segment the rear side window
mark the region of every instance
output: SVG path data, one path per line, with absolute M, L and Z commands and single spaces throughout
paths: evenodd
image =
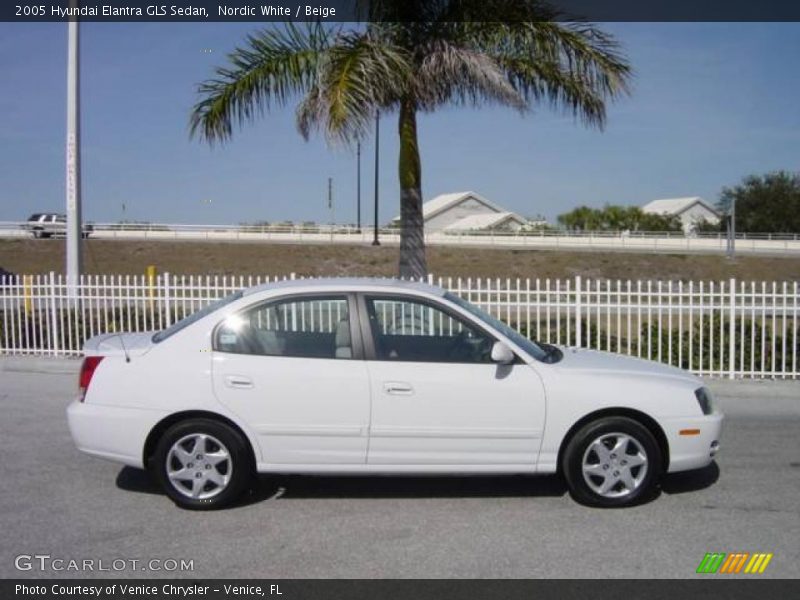
M 214 346 L 215 350 L 221 352 L 270 356 L 334 359 L 348 359 L 353 357 L 350 316 L 347 296 L 298 297 L 270 302 L 247 309 L 228 318 L 217 326 Z
M 151 341 L 158 343 L 168 338 L 197 321 L 243 296 L 243 291 L 238 291 L 233 294 L 211 303 L 202 309 L 195 312 L 165 329 L 154 334 Z

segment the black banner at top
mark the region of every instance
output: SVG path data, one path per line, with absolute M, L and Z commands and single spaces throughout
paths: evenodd
M 540 20 L 585 20 L 597 22 L 622 21 L 660 21 L 664 22 L 697 21 L 800 21 L 800 0 L 629 0 L 550 0 L 546 3 L 536 0 L 412 0 L 402 2 L 387 0 L 251 0 L 170 0 L 175 3 L 161 3 L 157 0 L 81 0 L 75 3 L 68 0 L 4 0 L 0 5 L 0 22 L 53 22 L 75 19 L 96 22 L 149 22 L 156 21 L 195 22 L 234 21 L 266 22 L 323 20 L 332 22 L 392 20 L 397 21 L 431 21 L 431 15 L 456 14 L 448 20 L 471 20 L 470 10 L 448 11 L 453 5 L 481 6 L 472 14 L 481 15 L 473 20 L 493 20 L 491 14 L 498 14 L 497 21 L 530 20 L 530 7 L 543 16 Z M 401 6 L 403 10 L 387 12 L 381 8 L 391 4 Z M 508 4 L 515 4 L 520 9 L 509 17 Z

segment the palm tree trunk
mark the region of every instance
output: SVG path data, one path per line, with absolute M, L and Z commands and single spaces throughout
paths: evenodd
M 424 235 L 424 224 L 422 208 L 421 175 L 421 164 L 418 145 L 416 119 L 416 107 L 413 100 L 406 98 L 400 104 L 399 125 L 400 148 L 399 157 L 399 174 L 401 193 L 401 229 L 399 263 L 399 276 L 407 278 L 423 278 L 427 276 L 427 270 Z

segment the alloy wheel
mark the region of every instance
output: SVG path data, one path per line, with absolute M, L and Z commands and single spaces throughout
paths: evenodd
M 226 488 L 231 480 L 233 469 L 230 451 L 216 437 L 202 433 L 194 433 L 182 437 L 171 446 L 166 457 L 166 474 L 171 485 L 180 493 L 189 498 L 203 500 L 215 497 Z
M 621 498 L 629 495 L 638 489 L 645 479 L 648 469 L 648 457 L 641 443 L 629 434 L 615 432 L 601 435 L 591 442 L 585 450 L 581 464 L 584 481 L 592 491 L 605 498 Z

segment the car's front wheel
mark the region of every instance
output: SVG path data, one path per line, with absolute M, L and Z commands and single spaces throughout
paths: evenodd
M 252 470 L 248 444 L 240 433 L 226 424 L 205 418 L 197 418 L 180 422 L 169 428 L 159 440 L 152 465 L 156 476 L 166 493 L 175 503 L 184 508 L 202 510 L 220 508 L 229 504 L 239 497 L 250 479 Z
M 662 471 L 662 453 L 652 433 L 638 421 L 625 417 L 606 417 L 586 424 L 572 437 L 564 453 L 562 469 L 570 491 L 575 499 L 587 505 L 603 507 L 618 507 L 631 505 L 650 497 L 654 492 Z

